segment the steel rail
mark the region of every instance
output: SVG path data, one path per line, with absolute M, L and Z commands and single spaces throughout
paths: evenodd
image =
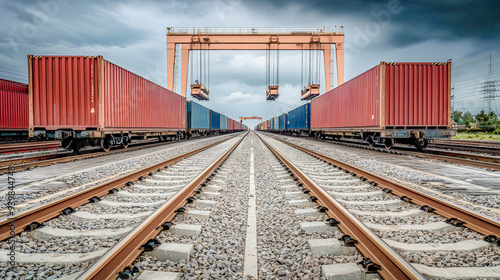
M 80 191 L 74 194 L 23 212 L 11 217 L 0 220 L 0 242 L 11 236 L 11 225 L 15 225 L 15 234 L 25 231 L 26 227 L 35 222 L 42 223 L 62 214 L 62 211 L 69 207 L 73 208 L 89 203 L 89 199 L 102 196 L 108 194 L 110 190 L 120 188 L 131 182 L 136 181 L 152 172 L 162 169 L 179 161 L 185 158 L 196 154 L 207 149 L 222 143 L 233 138 L 229 138 L 206 146 L 154 165 L 134 172 L 106 183 Z
M 356 176 L 372 182 L 384 190 L 400 197 L 408 197 L 412 203 L 422 206 L 428 206 L 436 213 L 449 219 L 454 218 L 464 223 L 463 225 L 486 236 L 491 235 L 500 236 L 500 222 L 484 215 L 451 202 L 443 200 L 439 198 L 415 189 L 403 185 L 383 177 L 345 163 L 333 159 L 320 153 L 315 152 L 286 141 L 277 138 L 276 140 L 307 153 L 333 165 L 341 168 L 351 173 Z
M 487 156 L 470 154 L 460 153 L 448 151 L 426 150 L 422 152 L 418 152 L 411 148 L 403 147 L 396 147 L 392 150 L 388 150 L 383 148 L 371 147 L 365 142 L 357 141 L 338 141 L 309 138 L 312 140 L 338 145 L 357 148 L 389 153 L 395 153 L 401 155 L 413 156 L 421 158 L 426 158 L 433 159 L 445 162 L 453 163 L 496 170 L 500 170 L 500 158 L 492 156 Z M 295 136 L 283 135 L 289 137 L 293 137 Z
M 60 144 L 58 143 L 51 142 L 49 143 L 32 143 L 1 146 L 0 147 L 0 154 L 23 152 L 35 151 L 44 150 L 55 149 L 60 148 Z
M 161 225 L 172 220 L 177 213 L 177 210 L 187 204 L 187 199 L 195 195 L 196 192 L 201 186 L 213 173 L 220 165 L 234 150 L 245 138 L 246 133 L 240 140 L 208 167 L 199 175 L 173 197 L 166 202 L 125 237 L 120 240 L 120 242 L 110 249 L 87 270 L 80 275 L 77 279 L 116 279 L 121 271 L 135 260 L 144 250 L 140 247 L 159 234 L 162 229 Z
M 466 144 L 444 143 L 435 143 L 431 142 L 428 146 L 429 147 L 444 149 L 452 149 L 458 151 L 465 151 L 479 153 L 483 153 L 495 155 L 497 156 L 500 155 L 500 148 L 497 146 L 488 146 L 490 147 L 482 146 L 477 146 L 480 144 L 469 143 L 471 144 Z
M 421 158 L 426 158 L 438 160 L 445 162 L 466 165 L 474 167 L 478 167 L 490 169 L 495 170 L 500 170 L 500 163 L 497 163 L 499 160 L 492 157 L 481 156 L 479 155 L 470 155 L 452 152 L 440 151 L 432 151 L 430 152 L 407 152 L 402 154 L 404 154 Z
M 194 139 L 199 139 L 197 136 L 192 138 L 171 142 L 156 142 L 148 141 L 130 144 L 129 148 L 125 149 L 112 147 L 111 151 L 107 152 L 97 149 L 85 151 L 84 154 L 77 155 L 72 152 L 68 152 L 23 158 L 21 158 L 10 160 L 0 161 L 0 175 L 12 171 L 12 169 L 15 171 L 21 170 L 29 168 L 39 167 L 85 159 L 114 154 L 134 151 L 144 149 L 188 141 Z M 208 135 L 205 139 L 213 137 Z
M 314 181 L 274 148 L 266 141 L 259 136 L 261 140 L 272 152 L 276 157 L 288 167 L 303 185 L 309 191 L 309 195 L 315 197 L 318 204 L 326 208 L 325 213 L 330 217 L 340 222 L 337 226 L 346 234 L 358 241 L 355 245 L 360 252 L 374 263 L 380 266 L 379 274 L 385 279 L 392 279 L 396 280 L 409 279 L 426 279 L 416 269 L 369 229 L 358 219 L 320 187 Z

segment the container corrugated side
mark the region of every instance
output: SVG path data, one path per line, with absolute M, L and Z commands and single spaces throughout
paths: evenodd
M 211 129 L 217 130 L 220 129 L 220 114 L 212 110 L 211 111 Z
M 287 129 L 286 128 L 287 114 L 285 113 L 279 116 L 279 125 L 278 129 L 281 130 Z
M 26 93 L 27 95 L 28 91 L 28 85 L 26 84 L 8 80 L 2 79 L 0 79 L 0 90 L 11 91 L 13 92 Z
M 193 101 L 189 101 L 191 108 L 191 112 L 190 116 L 191 120 L 191 126 L 188 128 L 195 129 L 209 129 L 210 127 L 210 109 L 207 108 Z
M 385 92 L 385 121 L 381 125 L 388 127 L 435 127 L 446 128 L 450 127 L 451 113 L 450 101 L 451 93 L 450 77 L 451 73 L 451 62 L 446 63 L 381 63 L 382 70 L 384 71 Z
M 380 124 L 380 70 L 378 65 L 349 81 L 326 93 L 312 100 L 311 105 L 311 129 L 334 128 L 362 128 L 374 127 L 378 128 Z
M 33 114 L 30 118 L 30 126 L 39 127 L 47 129 L 54 129 L 65 128 L 79 130 L 83 130 L 89 128 L 97 129 L 98 126 L 99 110 L 98 102 L 100 97 L 98 67 L 98 59 L 94 57 L 72 56 L 46 56 L 40 57 L 32 56 L 28 56 L 28 65 L 30 80 L 30 107 L 33 108 Z
M 170 91 L 131 72 L 105 60 L 100 56 L 89 57 L 79 56 L 28 56 L 30 83 L 30 105 L 33 109 L 33 114 L 30 118 L 30 127 L 37 127 L 52 130 L 61 129 L 114 131 L 118 130 L 127 131 L 137 131 L 180 130 L 186 128 L 186 102 L 185 98 Z
M 153 130 L 160 129 L 175 129 L 180 130 L 186 128 L 186 102 L 185 98 L 112 63 L 104 61 L 103 69 L 104 71 L 104 127 L 107 129 L 141 129 Z
M 226 116 L 221 114 L 220 117 L 220 129 L 227 129 L 227 118 Z
M 187 129 L 191 129 L 191 125 L 192 105 L 192 101 L 187 101 L 186 104 L 186 127 Z
M 0 130 L 7 131 L 27 131 L 29 127 L 28 113 L 29 105 L 29 97 L 27 92 L 20 92 L 4 90 L 0 90 Z M 23 89 L 21 88 L 16 88 L 12 87 L 11 89 Z
M 288 112 L 287 122 L 286 129 L 299 129 L 306 130 L 310 129 L 311 109 L 311 104 L 307 103 L 293 110 Z

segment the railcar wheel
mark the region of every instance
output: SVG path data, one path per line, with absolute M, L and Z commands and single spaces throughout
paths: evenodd
M 393 148 L 394 144 L 394 143 L 393 139 L 389 138 L 385 138 L 384 145 L 387 150 L 389 150 Z
M 71 145 L 71 151 L 72 149 L 75 154 L 80 154 L 80 150 L 77 144 L 78 143 L 73 142 Z
M 67 150 L 73 150 L 73 146 L 72 148 L 73 142 L 74 144 L 73 138 L 68 137 L 66 138 L 65 138 L 60 141 L 61 147 L 62 147 Z
M 369 136 L 368 136 L 366 140 L 371 148 L 372 147 L 376 144 L 375 143 L 373 137 Z
M 121 147 L 125 149 L 128 148 L 128 147 L 130 143 L 131 142 L 125 142 L 127 143 L 123 143 L 122 142 Z
M 111 144 L 111 137 L 107 136 L 103 139 L 101 139 L 101 149 L 102 147 L 103 151 L 108 152 L 110 151 L 112 145 Z
M 71 148 L 75 154 L 81 154 L 80 149 L 81 151 L 81 148 L 85 145 L 85 141 L 72 141 Z
M 423 139 L 422 138 L 420 142 L 422 147 L 423 148 L 427 148 L 429 143 L 429 140 L 426 138 Z

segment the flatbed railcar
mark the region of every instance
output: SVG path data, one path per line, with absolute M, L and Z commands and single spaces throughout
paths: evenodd
M 62 147 L 77 152 L 85 145 L 100 146 L 106 151 L 116 145 L 127 147 L 133 138 L 142 139 L 153 137 L 163 139 L 184 137 L 186 129 L 186 102 L 185 98 L 98 56 L 38 56 L 28 55 L 29 81 L 29 137 L 59 139 Z
M 412 144 L 420 149 L 427 146 L 429 138 L 444 138 L 455 135 L 455 131 L 451 129 L 451 62 L 423 63 L 389 63 L 383 62 L 373 68 L 321 96 L 312 100 L 311 105 L 311 135 L 317 137 L 323 137 L 327 136 L 336 138 L 345 137 L 361 138 L 371 145 L 378 143 L 390 148 L 396 143 Z
M 186 107 L 187 113 L 187 118 L 186 134 L 188 137 L 197 136 L 203 136 L 211 134 L 210 124 L 211 122 L 211 110 L 193 101 L 187 101 Z
M 372 145 L 377 144 L 384 144 L 389 150 L 396 143 L 413 144 L 419 149 L 425 148 L 431 138 L 445 138 L 456 135 L 451 126 L 451 62 L 423 63 L 391 63 L 381 62 L 380 64 L 332 90 L 312 100 L 310 104 L 305 104 L 289 112 L 284 134 L 307 134 L 312 137 L 340 139 L 341 137 L 360 138 Z M 255 129 L 264 130 L 275 130 L 264 125 L 260 125 Z
M 4 140 L 11 139 L 19 139 L 28 138 L 28 129 L 29 125 L 28 116 L 29 105 L 28 90 L 28 85 L 4 79 L 0 79 L 0 139 Z

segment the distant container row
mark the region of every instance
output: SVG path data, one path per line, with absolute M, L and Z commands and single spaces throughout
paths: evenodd
M 304 105 L 278 117 L 273 118 L 257 126 L 255 129 L 276 131 L 284 133 L 304 133 L 314 137 L 330 137 L 336 139 L 343 137 L 361 138 L 372 145 L 376 143 L 384 144 L 389 149 L 395 142 L 413 144 L 419 148 L 426 147 L 429 138 L 448 137 L 454 135 L 455 131 L 451 130 L 451 62 L 439 63 L 382 63 L 334 89 L 312 100 L 310 104 Z
M 60 140 L 63 147 L 77 151 L 85 145 L 100 146 L 105 150 L 115 145 L 127 147 L 133 138 L 157 137 L 161 139 L 189 137 L 200 132 L 204 135 L 231 132 L 246 129 L 243 125 L 218 113 L 193 102 L 186 102 L 185 98 L 108 61 L 104 60 L 102 56 L 33 56 L 28 56 L 29 86 L 16 83 L 1 83 L 2 129 L 16 129 L 28 131 L 30 137 Z
M 217 112 L 211 110 L 197 103 L 192 101 L 187 101 L 187 129 L 190 134 L 208 135 L 210 131 L 223 130 L 241 130 L 246 129 L 246 126 Z
M 9 137 L 26 137 L 29 123 L 28 116 L 28 104 L 29 100 L 28 95 L 28 85 L 6 80 L 0 79 L 0 136 Z

